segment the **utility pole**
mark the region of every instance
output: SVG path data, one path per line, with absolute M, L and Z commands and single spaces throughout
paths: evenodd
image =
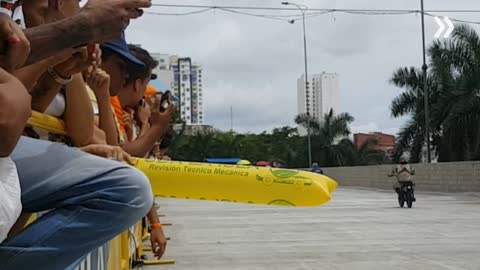
M 428 86 L 427 73 L 428 67 L 426 57 L 426 44 L 425 37 L 424 4 L 424 0 L 421 0 L 421 11 L 422 33 L 423 57 L 423 64 L 422 68 L 423 72 L 423 82 L 424 106 L 425 124 L 425 137 L 427 152 L 427 162 L 431 164 L 431 155 L 430 134 L 430 130 L 429 107 L 429 91 Z

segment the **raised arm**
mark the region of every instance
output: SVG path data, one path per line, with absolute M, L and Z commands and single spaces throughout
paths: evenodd
M 41 76 L 37 83 L 30 92 L 32 95 L 32 109 L 40 112 L 44 112 L 53 100 L 60 90 L 62 86 L 67 85 L 72 80 L 72 76 L 79 73 L 85 69 L 95 61 L 96 57 L 95 55 L 88 55 L 87 49 L 83 48 L 77 51 L 69 58 L 65 61 L 51 68 Z
M 87 81 L 90 87 L 95 94 L 98 103 L 99 115 L 99 128 L 104 131 L 106 137 L 106 141 L 108 145 L 118 146 L 119 145 L 117 128 L 114 116 L 114 113 L 111 107 L 109 90 L 110 88 L 110 76 L 103 70 L 98 68 L 88 77 Z
M 32 49 L 27 61 L 27 64 L 33 63 L 51 56 L 65 49 L 77 47 L 90 43 L 106 41 L 118 37 L 123 30 L 128 26 L 130 19 L 134 19 L 139 17 L 144 13 L 139 8 L 147 8 L 151 6 L 151 0 L 90 0 L 78 15 L 52 23 L 46 24 L 31 28 L 25 30 L 25 34 L 29 41 Z
M 165 112 L 161 113 L 159 111 L 159 102 L 157 102 L 151 115 L 150 122 L 150 127 L 144 136 L 138 137 L 136 141 L 126 143 L 121 146 L 126 152 L 133 156 L 138 157 L 144 157 L 152 150 L 154 146 L 165 134 L 168 131 L 169 125 L 172 119 L 172 115 L 175 107 L 171 102 L 170 105 Z
M 85 83 L 81 74 L 75 74 L 73 78 L 72 82 L 67 85 L 66 92 L 66 108 L 64 118 L 68 135 L 72 139 L 76 146 L 84 146 L 91 143 L 94 130 L 94 117 L 92 105 L 85 86 Z

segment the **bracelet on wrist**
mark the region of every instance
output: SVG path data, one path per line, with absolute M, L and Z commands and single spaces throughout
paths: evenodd
M 161 223 L 153 223 L 155 224 L 151 224 L 150 227 L 152 229 L 162 229 L 163 227 Z
M 49 67 L 47 70 L 48 73 L 55 81 L 56 82 L 61 85 L 64 86 L 71 82 L 73 78 L 72 76 L 66 78 L 60 75 L 53 67 Z

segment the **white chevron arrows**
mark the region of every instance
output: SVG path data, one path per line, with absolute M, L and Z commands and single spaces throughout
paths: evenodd
M 445 16 L 443 19 L 445 23 L 444 24 L 440 18 L 436 16 L 434 18 L 439 27 L 438 31 L 436 32 L 434 37 L 439 39 L 443 32 L 444 33 L 443 37 L 445 38 L 449 38 L 453 31 L 455 27 L 449 18 Z M 447 28 L 445 27 L 445 24 L 446 24 L 449 27 Z M 445 30 L 445 34 L 444 32 Z

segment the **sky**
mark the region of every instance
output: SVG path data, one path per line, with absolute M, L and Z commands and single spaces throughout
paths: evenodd
M 207 124 L 223 130 L 230 130 L 230 107 L 233 107 L 233 125 L 235 131 L 256 133 L 287 125 L 294 126 L 294 119 L 297 113 L 297 80 L 303 72 L 303 38 L 301 21 L 291 25 L 287 22 L 239 15 L 216 10 L 188 16 L 172 16 L 145 14 L 141 19 L 133 21 L 127 31 L 127 40 L 131 43 L 140 44 L 150 52 L 174 54 L 191 58 L 202 65 L 204 70 L 204 110 Z M 396 134 L 406 119 L 392 119 L 389 108 L 392 99 L 403 91 L 388 83 L 393 73 L 399 67 L 413 66 L 422 67 L 421 15 L 367 16 L 335 13 L 307 19 L 309 73 L 331 72 L 339 74 L 340 92 L 340 112 L 349 112 L 355 119 L 351 127 L 353 132 L 374 132 L 379 131 Z M 295 0 L 299 4 L 307 4 L 310 8 L 387 9 L 420 9 L 420 0 Z M 154 4 L 177 4 L 281 7 L 280 1 L 266 0 L 152 0 Z M 459 9 L 480 10 L 480 0 L 425 0 L 425 9 Z M 426 17 L 426 37 L 429 44 L 438 28 L 433 18 Z M 194 9 L 153 7 L 147 11 L 161 13 L 180 13 L 192 11 Z M 479 21 L 479 13 L 441 13 L 450 17 Z M 270 15 L 272 11 L 252 11 Z M 480 26 L 475 24 L 474 28 L 480 31 Z M 287 15 L 293 12 L 277 13 Z

